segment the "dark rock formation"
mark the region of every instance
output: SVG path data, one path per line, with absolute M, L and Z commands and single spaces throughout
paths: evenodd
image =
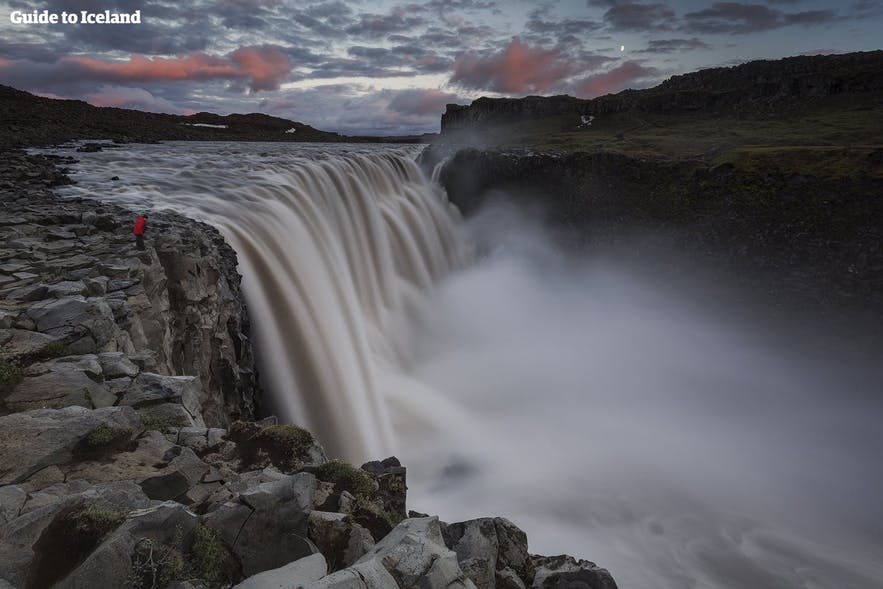
M 53 185 L 59 183 L 58 173 L 48 160 L 6 151 L 0 173 L 0 193 L 2 249 L 0 253 L 0 292 L 4 325 L 0 332 L 0 359 L 23 371 L 21 383 L 6 386 L 0 401 L 9 412 L 33 407 L 96 406 L 118 402 L 156 407 L 189 386 L 199 413 L 210 425 L 225 426 L 233 416 L 253 417 L 259 401 L 249 330 L 234 253 L 215 229 L 178 216 L 160 213 L 151 217 L 146 251 L 137 251 L 131 233 L 133 213 L 119 207 L 82 200 L 61 200 L 36 184 Z M 40 367 L 30 365 L 41 358 L 103 354 L 105 364 L 115 364 L 105 376 L 100 369 L 85 373 L 73 362 Z M 179 375 L 179 381 L 150 381 L 136 372 Z M 22 176 L 31 181 L 27 188 L 18 187 Z
M 440 178 L 453 202 L 466 213 L 475 211 L 494 190 L 504 191 L 508 197 L 540 209 L 551 226 L 570 229 L 570 236 L 577 245 L 606 245 L 622 243 L 638 232 L 663 234 L 684 251 L 700 253 L 732 268 L 735 274 L 773 280 L 779 290 L 794 295 L 837 300 L 879 310 L 883 304 L 883 202 L 872 196 L 883 192 L 883 180 L 870 176 L 817 178 L 781 171 L 758 174 L 725 165 L 710 167 L 702 162 L 679 162 L 645 159 L 614 153 L 577 153 L 563 154 L 520 151 L 466 149 L 457 151 L 443 167 Z M 428 165 L 451 153 L 443 148 L 430 148 L 423 157 Z
M 714 68 L 672 77 L 656 87 L 644 90 L 630 90 L 589 100 L 567 96 L 512 98 L 479 98 L 467 106 L 448 104 L 441 120 L 441 135 L 455 138 L 460 131 L 479 131 L 485 128 L 561 115 L 571 115 L 574 122 L 582 115 L 606 115 L 628 111 L 662 113 L 687 113 L 700 110 L 705 114 L 724 112 L 730 116 L 742 113 L 755 117 L 761 112 L 780 112 L 820 98 L 850 93 L 869 93 L 883 90 L 883 50 L 835 55 L 801 56 L 772 61 L 766 60 L 755 61 L 732 67 Z

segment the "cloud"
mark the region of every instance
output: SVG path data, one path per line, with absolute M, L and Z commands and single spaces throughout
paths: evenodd
M 229 55 L 230 61 L 237 65 L 250 81 L 250 87 L 252 91 L 269 90 L 277 89 L 282 81 L 291 71 L 292 67 L 285 55 L 272 47 L 262 46 L 260 47 L 242 47 Z
M 529 92 L 544 92 L 558 84 L 572 73 L 572 66 L 569 62 L 561 60 L 560 50 L 547 50 L 540 48 L 531 48 L 516 36 L 503 51 L 495 54 L 480 56 L 473 54 L 462 55 L 455 61 L 453 74 L 449 83 L 466 88 L 491 91 L 508 94 L 519 94 Z
M 448 93 L 435 89 L 415 89 L 399 92 L 388 104 L 387 109 L 404 115 L 433 115 L 439 118 L 447 103 L 464 102 L 455 93 Z
M 590 76 L 576 83 L 574 89 L 575 95 L 582 98 L 590 98 L 615 93 L 628 88 L 644 85 L 659 74 L 658 70 L 652 67 L 644 66 L 635 61 L 626 61 L 619 66 L 606 72 Z
M 86 101 L 95 106 L 129 108 L 146 111 L 168 113 L 182 113 L 181 109 L 169 101 L 155 96 L 143 88 L 126 87 L 105 85 L 101 87 L 99 91 L 86 97 Z
M 809 26 L 837 21 L 838 17 L 835 12 L 828 10 L 818 10 L 788 13 L 760 4 L 750 4 L 735 2 L 716 2 L 710 8 L 685 14 L 685 29 L 696 32 L 713 33 L 744 34 L 780 28 L 792 25 Z
M 276 89 L 292 68 L 284 54 L 271 47 L 241 47 L 225 57 L 220 57 L 199 53 L 170 58 L 149 57 L 134 55 L 125 60 L 110 61 L 84 56 L 72 56 L 64 57 L 51 64 L 37 64 L 23 60 L 0 64 L 0 79 L 11 80 L 13 84 L 27 87 L 52 83 L 90 81 L 119 82 L 146 82 L 200 80 L 230 80 L 236 88 L 248 87 L 253 91 Z
M 611 5 L 604 15 L 604 20 L 613 30 L 622 31 L 638 31 L 667 30 L 672 28 L 676 14 L 666 5 L 661 3 L 652 3 L 648 4 L 626 1 L 622 1 L 602 3 Z
M 636 53 L 644 53 L 663 54 L 698 49 L 711 49 L 710 45 L 698 38 L 694 37 L 690 39 L 673 39 L 653 40 L 649 41 L 646 49 L 636 51 Z
M 354 36 L 371 37 L 382 37 L 389 34 L 414 29 L 426 23 L 424 17 L 412 15 L 416 12 L 421 10 L 417 5 L 408 5 L 398 7 L 388 14 L 363 13 L 359 15 L 359 20 L 345 29 L 347 33 Z

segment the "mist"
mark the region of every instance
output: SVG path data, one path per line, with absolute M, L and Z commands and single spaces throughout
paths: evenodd
M 713 276 L 678 282 L 660 280 L 652 259 L 635 260 L 604 250 L 572 257 L 555 246 L 555 240 L 511 206 L 499 200 L 472 218 L 467 228 L 482 254 L 476 263 L 446 279 L 427 304 L 427 311 L 407 335 L 412 355 L 404 377 L 390 385 L 397 450 L 409 470 L 409 507 L 454 521 L 490 514 L 506 516 L 527 531 L 532 553 L 571 553 L 608 567 L 622 588 L 696 587 L 808 587 L 869 588 L 883 579 L 883 477 L 877 464 L 883 437 L 880 428 L 879 368 L 839 348 L 812 320 L 769 327 L 762 308 L 734 307 L 732 298 L 718 297 L 722 287 Z M 667 265 L 676 254 L 660 251 L 655 261 Z

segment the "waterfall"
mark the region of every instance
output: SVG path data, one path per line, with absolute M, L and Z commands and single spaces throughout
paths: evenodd
M 263 188 L 260 201 L 238 209 L 236 216 L 213 218 L 237 252 L 250 311 L 257 325 L 256 336 L 265 387 L 272 392 L 276 410 L 285 421 L 301 424 L 317 434 L 331 455 L 360 461 L 392 453 L 390 423 L 376 373 L 405 362 L 407 353 L 395 324 L 418 310 L 420 294 L 457 266 L 461 258 L 453 213 L 440 192 L 427 182 L 412 159 L 396 154 L 386 154 L 358 155 L 305 163 L 293 169 L 277 170 L 278 184 Z
M 400 371 L 408 362 L 407 323 L 418 313 L 427 290 L 461 264 L 467 255 L 457 222 L 458 214 L 440 187 L 425 178 L 414 160 L 415 148 L 371 150 L 305 147 L 294 152 L 285 146 L 189 144 L 183 153 L 180 145 L 167 144 L 95 158 L 96 168 L 86 168 L 73 192 L 83 194 L 85 187 L 110 173 L 126 177 L 126 185 L 113 187 L 113 201 L 136 207 L 173 210 L 217 226 L 237 253 L 257 350 L 262 383 L 270 396 L 269 405 L 283 422 L 299 424 L 313 432 L 332 456 L 358 462 L 393 454 L 392 431 L 381 385 L 384 373 Z

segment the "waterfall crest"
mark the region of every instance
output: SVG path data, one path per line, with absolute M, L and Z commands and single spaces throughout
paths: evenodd
M 463 254 L 455 223 L 455 213 L 440 191 L 427 182 L 412 159 L 392 152 L 372 155 L 355 155 L 309 162 L 273 171 L 278 183 L 259 186 L 260 199 L 238 209 L 236 216 L 212 219 L 237 251 L 249 307 L 258 327 L 256 338 L 263 364 L 262 377 L 282 418 L 315 431 L 331 455 L 358 461 L 392 452 L 392 431 L 376 373 L 403 363 L 406 351 L 393 325 L 417 310 L 420 294 L 459 265 Z
M 303 146 L 295 153 L 284 146 L 241 147 L 234 145 L 188 144 L 186 152 L 173 144 L 106 156 L 96 158 L 96 166 L 77 177 L 81 184 L 68 192 L 87 194 L 87 186 L 103 182 L 108 173 L 126 177 L 126 184 L 112 187 L 114 201 L 136 208 L 169 209 L 215 225 L 237 252 L 257 350 L 262 383 L 269 396 L 270 409 L 283 421 L 300 425 L 315 433 L 330 455 L 357 462 L 393 454 L 392 431 L 383 392 L 384 373 L 399 372 L 408 360 L 407 323 L 419 311 L 427 290 L 466 260 L 468 250 L 457 223 L 458 213 L 439 186 L 425 178 L 414 160 L 415 147 L 374 149 Z

